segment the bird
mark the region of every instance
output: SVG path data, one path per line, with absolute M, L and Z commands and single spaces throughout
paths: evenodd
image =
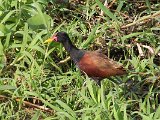
M 58 42 L 62 44 L 67 52 L 69 53 L 71 59 L 80 70 L 81 71 L 88 75 L 87 76 L 91 78 L 99 85 L 101 85 L 101 81 L 106 78 L 113 76 L 122 75 L 126 74 L 126 70 L 122 65 L 115 61 L 109 58 L 104 54 L 98 50 L 94 51 L 89 51 L 77 48 L 72 42 L 69 36 L 66 32 L 56 32 L 51 38 L 47 39 L 44 43 Z

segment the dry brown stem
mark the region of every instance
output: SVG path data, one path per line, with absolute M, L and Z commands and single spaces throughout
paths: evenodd
M 120 28 L 124 28 L 122 29 L 127 28 L 131 26 L 140 24 L 148 22 L 148 20 L 155 18 L 160 17 L 160 11 L 157 11 L 157 12 L 151 15 L 144 16 L 141 18 L 133 22 L 126 25 L 124 25 Z

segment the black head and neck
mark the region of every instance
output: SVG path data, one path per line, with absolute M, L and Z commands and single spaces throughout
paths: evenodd
M 74 45 L 73 44 L 70 39 L 67 33 L 65 32 L 59 32 L 55 34 L 52 38 L 54 41 L 62 43 L 62 44 L 67 52 L 70 54 L 72 60 L 76 63 L 83 57 L 84 53 L 84 51 L 79 49 Z

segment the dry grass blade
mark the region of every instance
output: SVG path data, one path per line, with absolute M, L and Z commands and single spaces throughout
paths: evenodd
M 18 102 L 22 102 L 24 106 L 26 106 L 39 109 L 47 112 L 52 112 L 54 111 L 49 108 L 42 106 L 34 104 L 30 102 L 24 100 L 24 101 L 19 98 L 13 98 L 14 100 Z M 4 100 L 8 99 L 10 98 L 3 95 L 0 95 L 0 100 L 2 101 L 6 101 Z
M 160 11 L 157 11 L 157 12 L 151 15 L 145 16 L 133 22 L 126 25 L 121 26 L 122 29 L 127 28 L 134 25 L 144 24 L 145 23 L 151 19 L 154 19 L 160 17 Z
M 42 106 L 37 105 L 27 101 L 22 101 L 22 102 L 25 106 L 29 106 L 30 107 L 35 108 L 48 112 L 52 112 L 54 111 L 49 108 Z M 21 99 L 17 98 L 15 99 L 17 102 L 21 102 Z
M 62 60 L 56 64 L 63 64 L 70 60 L 70 57 L 65 58 L 64 60 Z
M 151 54 L 154 54 L 154 51 L 152 47 L 145 45 L 140 45 L 143 47 L 148 49 Z
M 139 52 L 140 57 L 144 57 L 144 54 L 141 47 L 139 43 L 136 44 Z

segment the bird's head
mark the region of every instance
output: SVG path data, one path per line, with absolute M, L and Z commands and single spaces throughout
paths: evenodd
M 50 38 L 48 39 L 43 43 L 49 43 L 53 42 L 53 41 L 62 43 L 70 39 L 69 38 L 69 37 L 67 33 L 65 32 L 58 32 L 55 34 Z

